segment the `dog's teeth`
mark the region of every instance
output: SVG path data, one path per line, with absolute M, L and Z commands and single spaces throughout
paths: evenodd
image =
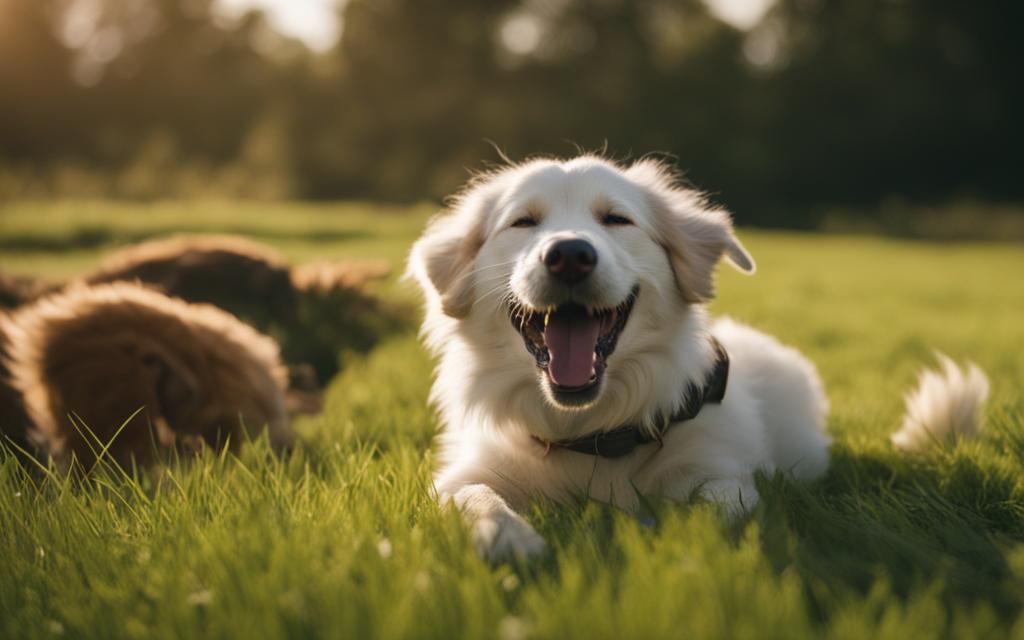
M 544 318 L 544 327 L 546 328 L 548 325 L 550 320 L 551 312 L 550 310 L 545 313 Z

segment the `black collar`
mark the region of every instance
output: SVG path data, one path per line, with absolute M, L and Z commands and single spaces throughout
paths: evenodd
M 692 419 L 697 416 L 706 403 L 721 404 L 726 391 L 730 363 L 728 354 L 724 348 L 713 336 L 710 340 L 716 355 L 714 366 L 705 379 L 703 387 L 691 382 L 687 385 L 684 404 L 667 421 L 663 421 L 659 431 L 653 436 L 638 426 L 628 425 L 604 432 L 599 432 L 577 439 L 550 442 L 534 437 L 538 441 L 547 448 L 561 448 L 581 453 L 609 458 L 617 458 L 631 453 L 637 446 L 653 442 L 660 442 L 665 430 L 675 423 Z

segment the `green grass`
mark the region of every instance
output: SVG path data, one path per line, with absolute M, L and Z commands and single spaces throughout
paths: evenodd
M 532 567 L 487 567 L 473 555 L 459 518 L 430 499 L 430 442 L 437 425 L 425 403 L 431 367 L 410 329 L 349 366 L 331 385 L 325 413 L 298 424 L 304 444 L 281 460 L 255 442 L 238 458 L 211 456 L 130 478 L 109 468 L 80 483 L 28 470 L 8 455 L 0 464 L 0 637 L 539 637 L 814 637 L 859 638 L 1024 637 L 1024 281 L 1024 250 L 1009 244 L 929 244 L 860 237 L 750 232 L 741 233 L 760 266 L 751 279 L 722 269 L 715 312 L 731 314 L 800 347 L 818 364 L 833 403 L 834 467 L 822 482 L 805 486 L 762 477 L 763 504 L 742 523 L 724 522 L 706 505 L 654 505 L 652 524 L 595 503 L 564 511 L 540 504 L 529 517 L 553 547 L 547 559 Z M 249 232 L 296 259 L 385 256 L 399 264 L 430 209 L 419 206 L 411 214 L 365 205 L 116 204 L 24 202 L 0 207 L 0 269 L 68 276 L 93 264 L 109 245 L 175 229 Z M 914 457 L 893 452 L 886 439 L 901 415 L 901 397 L 935 348 L 980 363 L 994 385 L 981 440 Z M 408 301 L 412 293 L 392 282 L 383 293 Z

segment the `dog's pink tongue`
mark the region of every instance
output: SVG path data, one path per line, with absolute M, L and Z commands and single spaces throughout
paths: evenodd
M 584 314 L 553 314 L 544 330 L 544 338 L 550 357 L 548 372 L 552 382 L 558 385 L 568 387 L 578 387 L 588 384 L 594 372 L 593 365 L 594 354 L 600 330 L 600 321 Z

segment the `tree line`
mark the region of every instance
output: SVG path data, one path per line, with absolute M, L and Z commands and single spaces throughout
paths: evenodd
M 9 192 L 74 191 L 139 198 L 211 192 L 253 197 L 439 199 L 465 181 L 468 171 L 501 161 L 497 149 L 515 160 L 535 153 L 571 154 L 579 147 L 626 159 L 654 151 L 671 155 L 693 182 L 736 211 L 741 222 L 807 226 L 831 206 L 871 208 L 891 196 L 926 203 L 961 197 L 1016 203 L 1024 194 L 1019 175 L 1024 83 L 1020 82 L 1022 4 L 995 0 L 778 0 L 759 24 L 745 32 L 716 19 L 700 0 L 348 0 L 341 8 L 342 35 L 331 51 L 315 53 L 273 31 L 257 11 L 233 22 L 219 17 L 210 0 L 0 0 L 0 174 L 0 187 Z

